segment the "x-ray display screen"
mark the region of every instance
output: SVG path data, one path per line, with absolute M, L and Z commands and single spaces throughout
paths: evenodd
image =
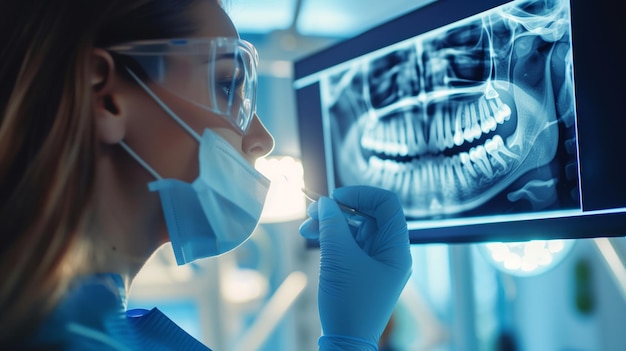
M 595 223 L 602 216 L 622 215 L 626 208 L 626 188 L 594 174 L 598 172 L 612 173 L 612 169 L 584 159 L 595 143 L 599 151 L 592 157 L 618 161 L 602 151 L 600 143 L 587 141 L 595 138 L 592 128 L 585 129 L 592 119 L 625 118 L 622 109 L 607 115 L 582 116 L 576 105 L 584 102 L 578 90 L 581 83 L 588 90 L 590 81 L 578 81 L 577 69 L 592 70 L 586 62 L 579 68 L 574 50 L 585 50 L 583 40 L 577 41 L 572 13 L 580 10 L 568 0 L 530 0 L 503 2 L 479 2 L 471 6 L 466 2 L 440 0 L 409 15 L 360 36 L 296 64 L 295 88 L 297 92 L 305 173 L 316 173 L 305 180 L 322 192 L 331 193 L 334 188 L 351 185 L 370 185 L 394 191 L 402 203 L 413 241 L 469 241 L 494 239 L 507 240 L 554 237 L 579 237 L 626 234 L 626 223 L 607 231 L 581 232 L 585 222 L 593 222 L 589 229 L 599 230 Z M 440 14 L 457 6 L 468 12 L 457 9 L 445 17 Z M 593 70 L 603 72 L 603 63 L 599 60 Z M 440 15 L 434 20 L 427 15 L 429 10 Z M 598 181 L 604 181 L 600 195 L 596 190 Z M 615 191 L 623 193 L 615 202 Z M 421 31 L 417 21 L 425 22 Z

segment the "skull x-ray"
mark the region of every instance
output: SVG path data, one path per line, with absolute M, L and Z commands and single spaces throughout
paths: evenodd
M 335 177 L 333 187 L 360 184 L 378 186 L 396 192 L 401 200 L 407 217 L 416 219 L 460 217 L 580 208 L 578 187 L 572 50 L 569 0 L 526 0 L 513 2 L 354 59 L 325 71 L 319 80 L 325 137 L 332 150 L 327 161 Z

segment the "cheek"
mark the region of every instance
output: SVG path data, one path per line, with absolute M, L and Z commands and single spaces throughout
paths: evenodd
M 216 129 L 222 128 L 229 129 L 236 133 L 236 130 L 227 119 L 207 109 L 196 104 L 202 102 L 200 97 L 194 98 L 193 94 L 188 95 L 190 96 L 182 95 L 178 96 L 168 92 L 163 92 L 161 96 L 164 103 L 192 129 L 201 137 L 205 128 Z M 194 93 L 197 94 L 198 90 Z
M 175 62 L 171 62 L 167 67 L 167 72 L 161 85 L 167 89 L 162 89 L 160 96 L 167 98 L 168 95 L 177 94 L 182 97 L 198 103 L 206 103 L 209 96 L 207 74 L 207 65 L 203 65 L 199 63 L 190 62 L 179 59 Z
M 139 107 L 130 116 L 125 140 L 138 155 L 163 178 L 173 178 L 191 182 L 198 176 L 198 142 L 158 105 L 151 99 L 135 105 Z

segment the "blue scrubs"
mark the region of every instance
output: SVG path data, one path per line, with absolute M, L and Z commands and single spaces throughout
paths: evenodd
M 59 350 L 67 351 L 90 350 L 125 351 L 146 350 L 163 351 L 170 350 L 209 351 L 211 350 L 187 333 L 157 309 L 125 311 L 125 292 L 121 276 L 113 274 L 99 274 L 80 279 L 72 288 L 69 293 L 28 342 L 28 346 L 55 346 Z

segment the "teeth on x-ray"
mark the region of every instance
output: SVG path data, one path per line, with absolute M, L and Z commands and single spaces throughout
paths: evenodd
M 411 217 L 447 215 L 473 209 L 487 202 L 530 170 L 549 163 L 554 157 L 559 140 L 554 92 L 573 94 L 571 82 L 554 80 L 552 70 L 568 71 L 563 65 L 572 64 L 552 57 L 556 47 L 571 49 L 568 30 L 551 24 L 569 16 L 567 0 L 548 0 L 551 6 L 527 6 L 540 0 L 531 0 L 506 7 L 409 40 L 373 56 L 365 56 L 346 70 L 336 72 L 322 81 L 321 92 L 327 107 L 331 125 L 344 133 L 334 135 L 335 165 L 340 185 L 365 184 L 383 187 L 395 191 L 401 198 L 406 214 Z M 534 13 L 527 13 L 524 9 L 533 9 Z M 545 51 L 538 55 L 537 48 Z
M 432 117 L 428 131 L 424 129 L 424 124 L 418 120 L 409 112 L 405 112 L 401 118 L 393 118 L 387 122 L 373 124 L 362 131 L 361 144 L 363 148 L 388 155 L 413 156 L 428 153 L 437 153 L 456 146 L 479 139 L 482 135 L 495 131 L 498 124 L 502 124 L 511 117 L 511 109 L 497 97 L 489 102 L 482 96 L 478 101 L 459 105 L 454 113 L 446 114 L 439 108 Z

